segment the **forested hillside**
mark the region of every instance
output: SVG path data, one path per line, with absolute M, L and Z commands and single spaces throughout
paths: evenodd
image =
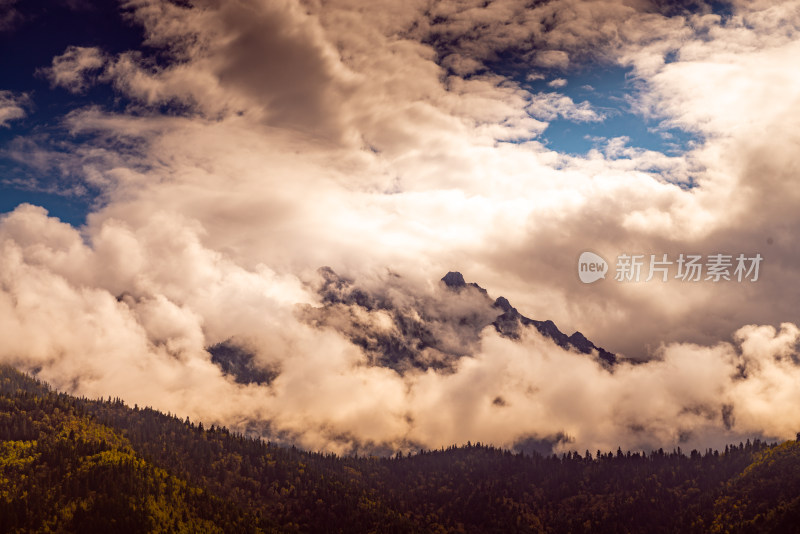
M 800 443 L 766 444 L 756 441 L 729 447 L 722 451 L 654 451 L 646 455 L 621 451 L 572 453 L 558 457 L 517 454 L 477 444 L 386 458 L 336 457 L 272 445 L 213 427 L 208 428 L 150 409 L 129 408 L 118 400 L 92 401 L 53 392 L 44 385 L 6 366 L 0 369 L 0 531 L 117 532 L 515 532 L 792 532 L 800 520 Z

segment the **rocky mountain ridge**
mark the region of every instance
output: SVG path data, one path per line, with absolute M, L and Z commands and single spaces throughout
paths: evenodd
M 535 320 L 522 315 L 505 297 L 491 298 L 487 290 L 475 283 L 467 283 L 460 272 L 452 271 L 446 274 L 432 292 L 419 292 L 396 274 L 370 287 L 340 275 L 326 266 L 318 270 L 319 284 L 315 289 L 320 297 L 321 306 L 300 306 L 299 316 L 302 321 L 320 328 L 331 328 L 339 332 L 364 351 L 372 365 L 390 368 L 401 374 L 415 370 L 445 372 L 453 371 L 458 359 L 478 354 L 485 327 L 491 326 L 503 337 L 518 341 L 525 328 L 533 328 L 562 348 L 594 357 L 610 370 L 618 360 L 614 354 L 594 344 L 578 331 L 566 336 L 551 320 Z M 214 363 L 240 383 L 269 383 L 281 370 L 260 365 L 256 354 L 235 338 L 208 348 Z

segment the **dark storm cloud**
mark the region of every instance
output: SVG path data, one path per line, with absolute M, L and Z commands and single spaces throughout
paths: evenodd
M 239 89 L 255 101 L 264 103 L 268 110 L 267 120 L 270 124 L 330 135 L 337 128 L 336 87 L 338 81 L 332 71 L 330 51 L 326 50 L 319 35 L 309 23 L 298 23 L 298 14 L 286 10 L 265 8 L 256 3 L 248 4 L 222 3 L 220 14 L 226 30 L 228 44 L 217 52 L 224 60 L 218 72 L 221 84 Z
M 21 15 L 19 11 L 14 5 L 18 2 L 15 0 L 0 0 L 0 32 L 12 30 L 16 23 L 21 19 Z

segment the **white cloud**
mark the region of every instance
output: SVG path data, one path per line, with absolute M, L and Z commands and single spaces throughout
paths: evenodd
M 603 114 L 594 110 L 588 101 L 584 101 L 580 103 L 576 103 L 568 96 L 558 93 L 539 93 L 532 95 L 530 103 L 527 108 L 528 112 L 535 117 L 543 120 L 552 121 L 559 117 L 576 122 L 592 122 L 601 121 L 605 118 Z
M 0 90 L 0 127 L 9 127 L 9 122 L 24 118 L 26 115 L 25 107 L 29 104 L 30 100 L 26 94 L 20 94 L 16 95 L 10 91 Z
M 53 87 L 62 87 L 73 93 L 82 93 L 95 83 L 95 79 L 106 64 L 107 59 L 103 52 L 97 47 L 89 47 L 69 46 L 62 55 L 53 58 L 51 66 L 40 71 L 47 77 Z
M 537 52 L 535 55 L 535 64 L 544 68 L 555 68 L 566 69 L 569 65 L 569 54 L 561 50 L 547 50 L 549 51 Z

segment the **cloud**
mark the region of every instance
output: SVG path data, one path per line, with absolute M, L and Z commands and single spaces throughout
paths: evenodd
M 20 12 L 15 6 L 17 0 L 0 0 L 0 32 L 12 30 L 18 21 L 22 19 Z
M 594 122 L 603 120 L 604 116 L 593 109 L 590 103 L 586 101 L 577 104 L 569 97 L 565 95 L 557 93 L 537 93 L 531 97 L 531 102 L 527 109 L 530 114 L 540 119 L 551 121 L 559 117 L 576 122 Z
M 387 368 L 368 365 L 366 355 L 331 326 L 310 326 L 291 312 L 297 301 L 317 305 L 314 297 L 294 276 L 281 276 L 263 266 L 247 271 L 199 243 L 195 225 L 165 213 L 139 229 L 109 218 L 87 244 L 75 229 L 51 218 L 42 209 L 24 204 L 1 221 L 0 322 L 8 340 L 0 350 L 0 358 L 33 370 L 60 388 L 95 397 L 113 391 L 130 401 L 244 429 L 269 421 L 267 437 L 292 440 L 306 447 L 341 452 L 360 446 L 392 450 L 481 440 L 509 447 L 526 438 L 546 439 L 559 433 L 569 438 L 556 449 L 682 447 L 718 446 L 747 435 L 789 438 L 796 429 L 797 381 L 800 377 L 797 349 L 800 331 L 795 325 L 742 327 L 731 342 L 707 346 L 673 343 L 660 347 L 651 363 L 621 363 L 611 372 L 591 357 L 563 350 L 534 330 L 525 330 L 519 342 L 501 337 L 490 327 L 449 372 L 410 371 L 403 375 Z M 270 385 L 241 385 L 226 377 L 211 363 L 205 345 L 229 337 L 249 339 L 261 364 L 273 364 L 280 372 Z M 397 303 L 420 304 L 416 295 L 436 293 L 419 289 L 412 280 L 389 285 L 376 278 L 373 286 Z M 421 303 L 444 319 L 475 311 L 475 305 L 456 295 L 452 301 L 438 297 Z
M 20 94 L 16 95 L 10 91 L 0 90 L 0 127 L 9 127 L 9 122 L 24 118 L 26 115 L 25 107 L 29 106 L 30 100 L 27 94 Z
M 566 79 L 560 78 L 558 78 L 548 82 L 548 86 L 552 87 L 553 88 L 560 88 L 565 87 L 568 83 Z
M 747 434 L 790 438 L 796 430 L 797 330 L 796 167 L 798 85 L 790 65 L 797 52 L 792 6 L 736 6 L 732 17 L 678 10 L 665 15 L 649 3 L 557 1 L 524 10 L 523 2 L 382 3 L 366 9 L 350 2 L 204 2 L 191 6 L 143 0 L 126 3 L 131 20 L 143 26 L 147 47 L 112 55 L 99 48 L 68 48 L 47 70 L 51 83 L 81 93 L 92 83 L 111 83 L 126 106 L 111 110 L 96 106 L 75 109 L 63 118 L 64 141 L 22 138 L 10 146 L 15 157 L 30 160 L 42 175 L 62 169 L 99 194 L 98 207 L 81 230 L 64 225 L 33 206 L 22 206 L 0 221 L 0 324 L 7 329 L 0 358 L 37 370 L 42 377 L 81 395 L 122 395 L 126 400 L 295 441 L 307 447 L 339 451 L 366 444 L 405 448 L 477 440 L 509 446 L 526 438 L 571 437 L 558 447 L 601 448 L 720 444 Z M 576 67 L 594 60 L 630 68 L 629 106 L 642 116 L 698 136 L 685 152 L 670 155 L 633 146 L 629 135 L 604 139 L 583 157 L 550 151 L 541 138 L 551 120 L 602 121 L 603 112 L 556 92 L 531 92 L 495 63 L 511 54 L 523 72 Z M 758 283 L 580 283 L 575 271 L 578 255 L 589 248 L 612 262 L 620 253 L 669 254 L 761 253 L 765 259 Z M 456 269 L 536 319 L 552 319 L 565 331 L 579 330 L 598 345 L 644 363 L 623 363 L 612 373 L 587 356 L 565 351 L 533 332 L 516 343 L 487 330 L 469 338 L 458 322 L 481 304 L 438 298 L 436 280 Z M 373 345 L 352 343 L 362 329 L 394 331 L 386 310 L 338 304 L 325 311 L 315 285 L 324 264 L 427 324 L 440 344 L 424 353 L 430 364 L 448 356 L 448 372 L 430 366 L 402 374 L 374 363 Z M 237 384 L 212 363 L 206 347 L 230 339 L 248 348 L 257 363 L 280 372 L 270 385 Z
M 102 71 L 107 59 L 103 52 L 97 47 L 88 47 L 70 46 L 60 55 L 53 58 L 51 66 L 40 71 L 50 82 L 53 87 L 61 87 L 73 93 L 84 93 L 95 81 L 98 71 Z
M 569 65 L 569 54 L 561 50 L 549 50 L 545 51 L 537 52 L 534 57 L 534 64 L 544 68 L 553 68 L 566 69 Z
M 177 104 L 212 118 L 233 114 L 245 114 L 268 125 L 302 130 L 332 141 L 341 141 L 345 131 L 338 110 L 342 94 L 352 91 L 346 70 L 342 67 L 332 45 L 324 39 L 318 21 L 293 2 L 266 3 L 253 1 L 232 3 L 207 2 L 195 9 L 156 0 L 128 2 L 132 18 L 146 27 L 146 44 L 162 50 L 164 54 L 175 60 L 164 65 L 136 51 L 122 53 L 109 62 L 105 75 L 118 91 L 149 106 Z
M 565 433 L 568 439 L 559 450 L 614 449 L 617 443 L 628 449 L 649 448 L 662 444 L 685 447 L 720 446 L 734 438 L 735 433 L 791 437 L 799 414 L 795 410 L 783 411 L 776 408 L 780 405 L 792 406 L 793 388 L 787 384 L 797 378 L 798 364 L 780 354 L 796 353 L 797 333 L 795 325 L 785 324 L 778 333 L 771 327 L 745 327 L 735 334 L 743 353 L 727 343 L 709 347 L 675 343 L 659 349 L 660 358 L 641 365 L 622 364 L 612 373 L 604 372 L 596 362 L 554 348 L 536 335 L 528 335 L 520 345 L 490 334 L 485 337 L 483 352 L 475 358 L 464 360 L 457 373 L 442 377 L 429 374 L 421 378 L 414 391 L 421 416 L 416 421 L 415 430 L 429 439 L 457 442 L 478 439 L 510 445 L 526 434 L 540 439 Z M 756 353 L 749 347 L 760 340 L 770 348 Z M 421 411 L 424 406 L 437 405 L 437 410 Z M 768 395 L 765 387 L 778 388 Z M 499 395 L 503 403 L 491 402 Z

